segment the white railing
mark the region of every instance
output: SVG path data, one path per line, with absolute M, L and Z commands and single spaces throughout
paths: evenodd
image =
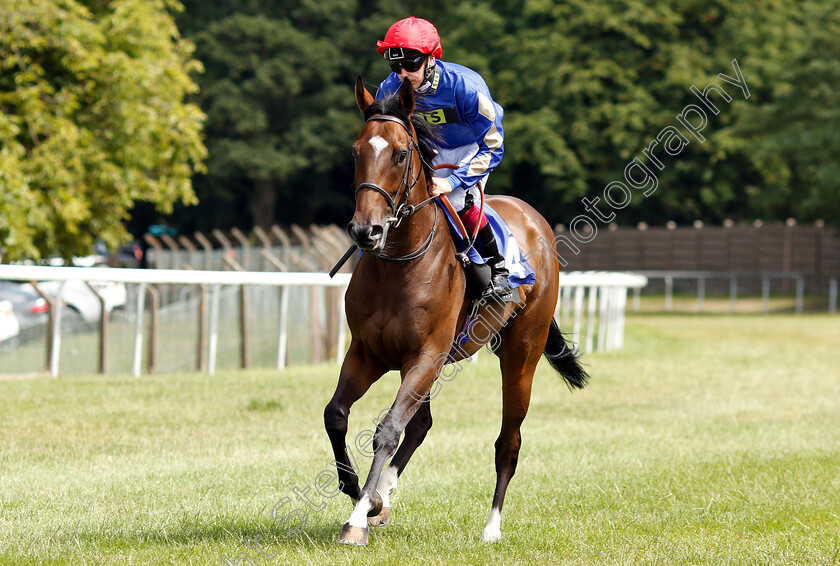
M 144 324 L 143 317 L 147 286 L 151 284 L 171 284 L 206 285 L 210 289 L 209 312 L 209 334 L 206 367 L 211 376 L 215 371 L 218 342 L 219 301 L 221 287 L 228 285 L 249 285 L 286 287 L 335 287 L 346 289 L 350 279 L 350 274 L 338 274 L 332 279 L 325 273 L 250 272 L 109 268 L 90 268 L 6 265 L 0 265 L 0 279 L 24 281 L 79 281 L 90 282 L 103 281 L 138 284 L 133 363 L 132 368 L 133 375 L 140 377 L 142 363 Z M 289 311 L 288 294 L 284 292 L 281 299 L 277 367 L 281 370 L 285 364 L 288 339 L 288 315 Z M 61 309 L 54 309 L 55 314 L 52 318 L 49 364 L 50 376 L 58 376 L 59 368 Z M 336 350 L 339 361 L 345 349 L 346 337 L 346 325 L 343 318 L 343 293 L 341 293 L 340 317 Z M 54 303 L 61 304 L 61 285 Z
M 570 272 L 560 274 L 560 295 L 555 315 L 561 328 L 565 328 L 571 316 L 572 327 L 570 338 L 583 352 L 602 351 L 612 351 L 623 347 L 627 294 L 629 289 L 639 289 L 647 285 L 647 278 L 643 275 L 615 272 Z M 597 344 L 595 341 L 597 327 Z
M 336 296 L 338 312 L 335 351 L 336 362 L 340 362 L 346 348 L 346 322 L 344 316 L 343 297 L 351 274 L 337 274 L 333 279 L 324 273 L 255 272 L 171 270 L 161 269 L 94 268 L 0 265 L 0 280 L 31 281 L 82 281 L 88 283 L 101 281 L 137 284 L 132 374 L 140 377 L 144 348 L 144 316 L 147 294 L 154 295 L 152 286 L 169 284 L 206 286 L 209 291 L 207 324 L 209 328 L 206 352 L 202 353 L 201 368 L 212 374 L 216 371 L 216 359 L 219 346 L 219 302 L 221 286 L 273 286 L 281 288 L 276 367 L 282 369 L 285 365 L 288 344 L 289 308 L 289 287 L 330 287 L 342 290 Z M 648 282 L 644 276 L 611 272 L 576 272 L 560 274 L 560 298 L 557 309 L 558 320 L 563 328 L 572 314 L 571 340 L 579 344 L 585 328 L 583 351 L 612 351 L 623 346 L 624 318 L 628 289 L 642 287 Z M 59 376 L 61 323 L 61 308 L 54 308 L 51 322 L 48 358 L 50 376 Z M 100 356 L 105 357 L 108 317 L 104 316 L 100 328 Z M 54 303 L 61 305 L 61 285 Z M 594 340 L 597 327 L 597 348 Z

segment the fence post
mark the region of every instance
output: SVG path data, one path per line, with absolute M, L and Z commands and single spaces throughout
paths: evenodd
M 150 234 L 146 233 L 143 237 L 146 242 L 154 251 L 154 268 L 161 268 L 160 262 L 161 262 L 163 246 L 160 243 L 155 237 Z M 147 267 L 153 267 L 149 265 L 147 260 Z
M 795 304 L 795 310 L 796 314 L 802 314 L 804 306 L 804 277 L 798 276 L 795 281 L 795 291 L 796 295 Z
M 56 338 L 55 333 L 55 323 L 57 301 L 50 296 L 43 292 L 35 281 L 30 281 L 30 284 L 41 297 L 48 304 L 48 324 L 46 346 L 46 352 L 44 360 L 46 370 L 50 371 L 53 346 L 53 342 Z
M 346 347 L 346 326 L 347 326 L 345 309 L 344 308 L 345 296 L 347 288 L 342 286 L 339 290 L 337 301 L 338 305 L 338 331 L 336 351 L 336 363 L 341 363 L 343 359 Z
M 193 243 L 187 236 L 182 234 L 178 237 L 178 241 L 188 252 L 189 260 L 189 264 L 190 268 L 195 268 L 194 260 L 197 255 L 197 247 Z
M 208 301 L 208 290 L 207 285 L 202 284 L 200 286 L 200 294 L 198 330 L 197 351 L 197 368 L 199 372 L 205 372 L 207 367 L 206 364 L 207 333 Z
M 217 229 L 213 229 L 211 233 L 222 246 L 224 251 L 223 256 L 222 270 L 225 264 L 232 265 L 231 262 L 235 262 L 235 251 L 231 243 L 224 233 Z
M 762 276 L 762 310 L 763 314 L 768 314 L 769 312 L 770 283 L 770 279 L 766 276 Z
M 158 357 L 159 331 L 159 319 L 160 293 L 155 285 L 149 285 L 146 290 L 150 298 L 150 331 L 148 357 L 148 373 L 153 374 L 157 373 Z
M 240 362 L 243 369 L 250 369 L 249 343 L 249 334 L 248 313 L 249 313 L 247 292 L 249 288 L 245 285 L 240 285 L 240 318 L 239 322 L 241 342 L 240 357 Z
M 583 301 L 586 288 L 581 286 L 575 288 L 574 299 L 573 332 L 575 345 L 580 349 L 581 339 Z
M 592 352 L 594 348 L 595 310 L 596 304 L 598 297 L 598 292 L 599 288 L 596 286 L 591 286 L 589 290 L 587 322 L 585 349 L 586 352 Z M 603 323 L 603 321 L 599 321 L 599 325 Z M 602 301 L 605 299 L 602 295 Z
M 246 270 L 251 269 L 250 262 L 250 243 L 247 237 L 239 229 L 235 227 L 231 229 L 231 233 L 240 244 L 241 248 L 241 265 L 243 265 Z
M 272 233 L 277 239 L 283 252 L 283 261 L 287 263 L 291 261 L 291 241 L 288 235 L 277 225 L 272 225 L 271 230 Z
M 561 325 L 565 325 L 569 321 L 571 309 L 572 291 L 572 287 L 568 286 L 564 286 L 560 289 L 563 295 L 562 316 L 560 322 Z
M 283 285 L 280 289 L 280 304 L 279 329 L 277 363 L 277 369 L 280 370 L 284 369 L 286 365 L 288 338 L 288 316 L 289 294 L 290 289 Z
M 609 287 L 601 287 L 601 299 L 599 313 L 597 348 L 598 351 L 606 351 L 606 346 L 608 338 L 609 324 L 609 310 L 611 307 L 610 300 L 611 296 Z
M 213 247 L 211 243 L 203 233 L 199 232 L 195 232 L 194 236 L 199 243 L 202 247 L 204 251 L 204 269 L 208 270 L 212 269 L 212 255 Z
M 50 330 L 53 334 L 53 339 L 51 343 L 50 362 L 50 374 L 52 378 L 57 378 L 59 374 L 60 350 L 61 337 L 62 299 L 62 293 L 66 282 L 62 281 L 58 288 L 55 299 L 55 315 L 52 321 L 54 327 Z
M 838 280 L 835 276 L 829 280 L 829 305 L 828 309 L 829 313 L 834 314 L 837 312 L 838 286 Z
M 260 269 L 264 271 L 268 271 L 267 266 L 265 263 L 267 261 L 266 254 L 270 254 L 271 250 L 271 241 L 269 237 L 261 227 L 255 226 L 252 232 L 260 242 L 263 249 L 259 251 L 262 258 Z
M 169 268 L 174 269 L 181 269 L 180 254 L 180 246 L 170 235 L 163 233 L 160 238 L 172 252 L 171 258 L 169 264 Z
M 607 337 L 605 351 L 612 351 L 617 349 L 621 338 L 618 334 L 620 327 L 620 321 L 624 316 L 624 306 L 620 301 L 620 293 L 621 289 L 617 287 L 610 287 L 607 297 L 608 299 L 608 306 L 606 318 L 607 330 Z
M 240 367 L 247 370 L 250 366 L 249 347 L 248 312 L 249 312 L 247 294 L 247 288 L 244 284 L 239 286 L 239 319 L 240 341 Z M 235 271 L 242 272 L 247 270 L 231 258 L 225 256 L 224 261 L 230 265 Z
M 108 314 L 106 310 L 106 303 L 105 299 L 89 281 L 84 283 L 96 297 L 100 305 L 99 338 L 99 356 L 98 369 L 100 374 L 107 374 L 108 342 Z
M 146 283 L 140 283 L 137 292 L 136 315 L 133 364 L 132 366 L 134 377 L 139 378 L 141 374 L 142 359 L 144 314 L 145 296 L 147 285 Z
M 736 313 L 737 293 L 737 280 L 736 275 L 732 274 L 729 281 L 730 299 L 730 313 Z
M 625 313 L 627 298 L 627 288 L 614 288 L 615 295 L 614 297 L 616 301 L 615 310 L 617 318 L 615 323 L 614 334 L 615 338 L 614 343 L 614 349 L 622 349 L 624 344 L 625 317 Z
M 218 328 L 220 304 L 220 298 L 221 284 L 214 284 L 212 287 L 212 293 L 210 305 L 210 309 L 208 354 L 207 371 L 210 376 L 213 376 L 215 373 L 217 357 L 218 337 Z
M 673 278 L 669 274 L 664 277 L 666 295 L 665 298 L 665 308 L 666 312 L 672 312 L 673 308 Z

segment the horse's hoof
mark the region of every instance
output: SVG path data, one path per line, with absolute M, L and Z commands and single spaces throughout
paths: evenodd
M 390 523 L 391 516 L 391 512 L 390 507 L 383 507 L 378 515 L 374 516 L 369 516 L 367 520 L 369 525 L 374 526 L 384 526 Z
M 359 546 L 363 546 L 368 544 L 369 530 L 367 526 L 363 527 L 356 527 L 352 526 L 348 523 L 345 523 L 338 538 L 338 542 L 343 544 Z
M 367 516 L 372 517 L 378 516 L 382 512 L 383 506 L 383 501 L 381 496 L 377 490 L 374 494 L 375 498 L 373 503 L 373 507 L 368 511 Z

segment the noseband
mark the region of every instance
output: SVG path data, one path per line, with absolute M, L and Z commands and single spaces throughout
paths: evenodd
M 416 150 L 421 160 L 425 162 L 413 133 L 406 122 L 399 118 L 391 115 L 377 114 L 368 118 L 365 122 L 376 121 L 388 121 L 395 122 L 404 128 L 410 139 L 406 161 L 406 166 L 397 192 L 393 197 L 389 192 L 379 185 L 369 182 L 360 183 L 355 190 L 356 200 L 361 190 L 368 189 L 376 191 L 385 198 L 392 212 L 392 216 L 385 221 L 396 228 L 405 219 L 432 201 L 434 197 L 427 199 L 416 205 L 408 204 L 409 192 L 419 181 L 420 177 L 423 173 L 422 166 L 416 177 L 412 174 L 413 164 L 413 154 Z M 435 207 L 435 219 L 433 227 L 423 245 L 416 251 L 401 257 L 391 257 L 375 254 L 376 257 L 392 261 L 406 261 L 418 258 L 425 254 L 431 246 L 437 227 L 437 207 Z

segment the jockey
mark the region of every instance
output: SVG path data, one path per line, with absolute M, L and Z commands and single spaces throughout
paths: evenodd
M 477 223 L 480 227 L 477 235 L 491 268 L 491 281 L 483 296 L 503 297 L 510 294 L 512 289 L 508 278 L 509 273 L 485 215 L 479 211 L 480 194 L 478 184 L 486 185 L 487 176 L 501 161 L 504 152 L 502 123 L 503 109 L 492 98 L 486 83 L 478 73 L 464 66 L 440 60 L 442 49 L 438 32 L 434 25 L 423 19 L 410 17 L 392 24 L 383 40 L 377 42 L 377 50 L 389 62 L 392 72 L 380 85 L 376 97 L 380 98 L 398 91 L 404 78 L 408 78 L 418 96 L 418 110 L 428 122 L 440 125 L 441 140 L 431 142 L 438 153 L 432 163 L 453 163 L 458 169 L 441 169 L 436 172 L 430 192 L 431 197 L 446 194 L 470 234 L 474 233 Z

